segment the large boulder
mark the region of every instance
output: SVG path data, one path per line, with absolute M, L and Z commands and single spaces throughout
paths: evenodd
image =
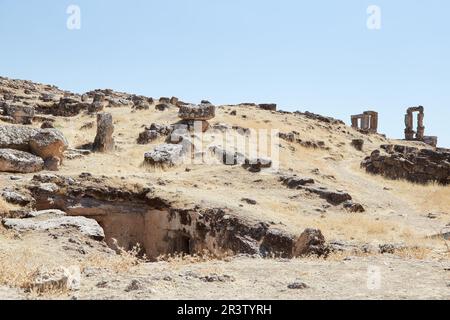
M 215 117 L 215 106 L 211 104 L 202 104 L 198 105 L 184 105 L 179 108 L 179 117 L 184 120 L 205 121 L 212 119 Z
M 35 136 L 40 130 L 24 126 L 10 126 L 0 126 L 0 148 L 6 148 L 19 150 L 24 151 L 30 151 L 30 147 L 29 145 L 31 137 Z
M 145 153 L 144 158 L 144 163 L 154 166 L 159 166 L 163 167 L 166 166 L 170 167 L 175 166 L 181 163 L 183 159 L 183 146 L 174 144 L 164 144 L 157 146 L 152 152 Z
M 32 153 L 44 159 L 57 158 L 62 162 L 64 152 L 68 149 L 68 142 L 61 132 L 57 130 L 53 129 L 42 129 L 30 139 L 30 148 Z
M 316 255 L 320 256 L 328 254 L 328 249 L 326 245 L 325 239 L 321 231 L 317 229 L 313 229 L 309 228 L 304 231 L 297 240 L 294 246 L 293 255 L 295 257 L 305 256 L 310 255 Z
M 11 149 L 0 149 L 0 172 L 23 173 L 32 173 L 40 171 L 44 169 L 44 163 L 43 159 L 32 154 L 22 151 Z
M 109 152 L 114 150 L 115 145 L 113 136 L 114 128 L 112 116 L 110 113 L 101 113 L 97 115 L 97 134 L 95 138 L 93 146 L 93 150 L 97 152 Z

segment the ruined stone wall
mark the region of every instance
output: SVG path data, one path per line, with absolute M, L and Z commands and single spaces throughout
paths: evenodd
M 392 179 L 405 179 L 412 182 L 424 184 L 431 182 L 437 182 L 446 185 L 450 184 L 450 152 L 445 150 L 439 150 L 421 149 L 398 145 L 382 145 L 381 149 L 385 151 L 384 155 L 379 149 L 372 152 L 371 156 L 366 158 L 361 165 L 367 172 L 382 175 Z

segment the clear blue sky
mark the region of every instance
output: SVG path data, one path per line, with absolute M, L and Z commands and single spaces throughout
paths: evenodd
M 175 95 L 185 100 L 195 102 L 205 98 L 215 103 L 262 102 L 276 102 L 284 110 L 307 110 L 340 118 L 349 123 L 349 115 L 373 108 L 380 112 L 380 131 L 394 137 L 403 137 L 405 108 L 423 104 L 426 108 L 426 135 L 439 135 L 441 146 L 450 147 L 450 21 L 450 0 L 344 0 L 340 1 L 328 0 L 303 1 L 297 0 L 175 0 L 154 1 L 136 0 L 121 1 L 105 0 L 42 0 L 38 1 L 0 0 L 0 75 L 54 84 L 64 89 L 81 92 L 97 88 L 109 88 L 157 97 Z M 81 29 L 71 31 L 66 28 L 66 9 L 71 3 L 81 7 Z M 381 30 L 373 31 L 366 27 L 367 7 L 373 4 L 381 8 Z

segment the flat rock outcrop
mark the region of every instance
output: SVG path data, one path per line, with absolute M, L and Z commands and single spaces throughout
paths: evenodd
M 76 228 L 82 234 L 98 241 L 102 241 L 105 237 L 103 229 L 100 226 L 95 220 L 82 217 L 78 217 L 66 216 L 66 214 L 57 210 L 49 210 L 42 212 L 36 212 L 28 218 L 22 219 L 3 219 L 2 224 L 8 229 L 12 229 L 21 232 L 36 230 L 37 231 L 46 231 L 54 229 Z
M 391 179 L 404 179 L 411 182 L 425 184 L 434 181 L 446 185 L 450 184 L 450 152 L 444 150 L 440 151 L 428 149 L 421 149 L 399 145 L 382 145 L 380 149 L 384 150 L 384 155 L 381 150 L 376 150 L 361 163 L 361 167 L 365 169 L 369 173 L 382 175 Z
M 40 171 L 44 169 L 44 163 L 43 159 L 32 154 L 22 151 L 11 149 L 0 149 L 0 172 L 23 173 L 32 173 Z
M 207 104 L 203 103 L 205 104 L 195 105 L 184 105 L 179 108 L 179 117 L 184 120 L 206 121 L 209 120 L 213 119 L 215 116 L 215 106 L 211 104 Z

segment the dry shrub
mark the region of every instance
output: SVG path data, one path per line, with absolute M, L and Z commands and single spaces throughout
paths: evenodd
M 395 255 L 405 259 L 413 259 L 422 260 L 426 259 L 431 255 L 432 251 L 430 248 L 424 247 L 415 246 L 413 247 L 407 247 L 398 249 L 394 251 Z
M 89 267 L 100 268 L 110 270 L 116 273 L 130 272 L 132 268 L 142 263 L 147 261 L 147 257 L 141 254 L 142 248 L 140 244 L 138 244 L 128 251 L 118 245 L 116 240 L 113 238 L 117 253 L 116 255 L 106 254 L 94 253 L 88 256 L 85 260 L 82 266 L 82 270 Z
M 193 254 L 177 253 L 160 255 L 157 259 L 158 262 L 168 262 L 169 264 L 178 265 L 194 264 L 197 263 L 208 262 L 216 260 L 217 261 L 227 261 L 233 254 L 232 252 L 218 253 L 213 253 L 208 250 L 204 250 L 200 252 Z

